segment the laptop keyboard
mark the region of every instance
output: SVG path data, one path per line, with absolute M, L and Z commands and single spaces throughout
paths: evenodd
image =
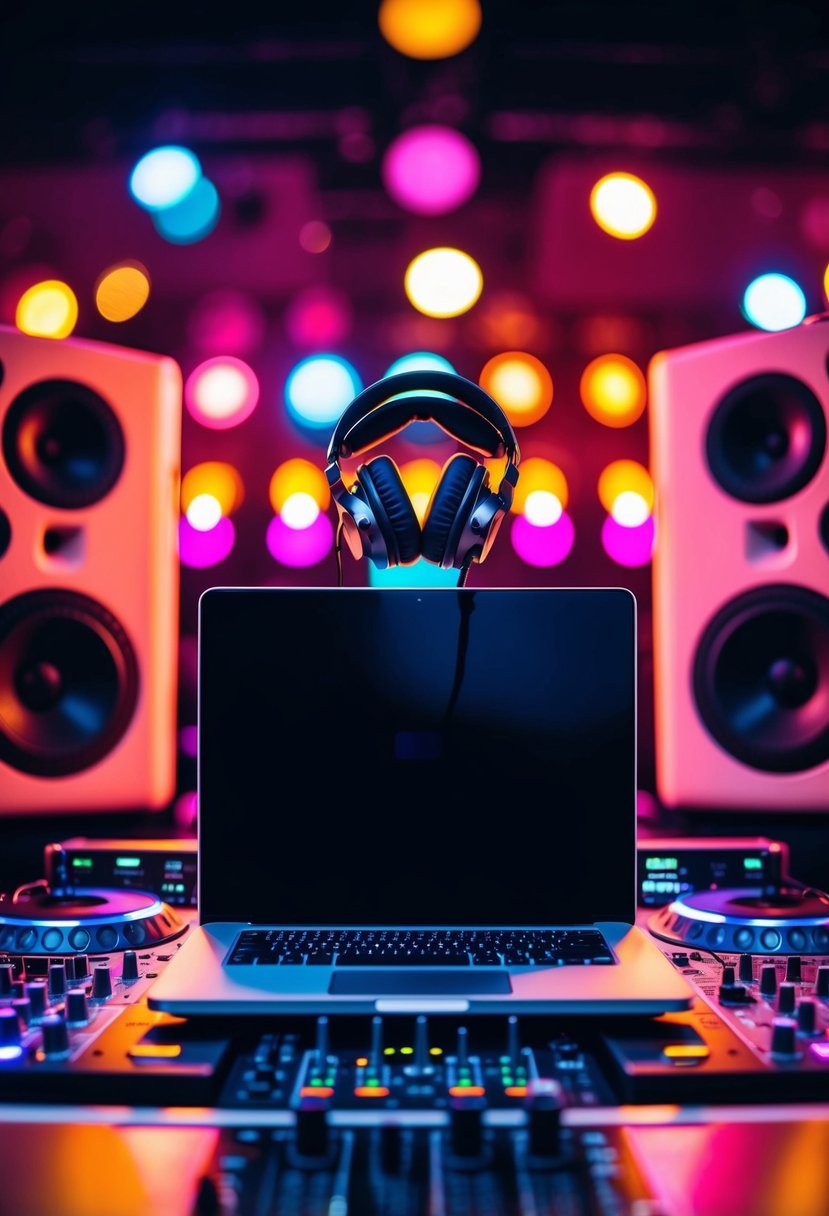
M 434 966 L 569 965 L 612 964 L 614 959 L 601 933 L 592 929 L 496 930 L 340 930 L 250 929 L 240 934 L 227 961 L 229 965 L 279 965 L 400 966 L 423 965 Z

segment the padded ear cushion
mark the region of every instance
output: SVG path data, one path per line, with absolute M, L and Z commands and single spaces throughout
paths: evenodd
M 383 527 L 383 516 L 388 520 L 396 549 L 396 564 L 407 564 L 412 562 L 420 555 L 421 533 L 419 521 L 403 484 L 397 465 L 389 456 L 380 455 L 358 469 L 358 476 L 376 516 L 382 532 L 386 533 L 387 529 Z M 382 509 L 378 511 L 378 501 Z
M 423 528 L 421 549 L 424 558 L 439 565 L 443 562 L 448 540 L 456 521 L 457 513 L 476 470 L 481 466 L 472 457 L 460 452 L 449 459 L 436 486 L 429 504 Z

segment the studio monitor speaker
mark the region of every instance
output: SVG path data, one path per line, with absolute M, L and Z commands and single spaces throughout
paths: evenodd
M 829 324 L 819 318 L 780 333 L 747 333 L 658 353 L 649 366 L 651 463 L 656 487 L 656 540 L 653 565 L 653 607 L 657 793 L 667 806 L 697 809 L 829 810 Z
M 40 339 L 0 326 L 0 812 L 16 814 L 160 809 L 173 797 L 175 784 L 176 690 L 178 614 L 177 524 L 181 411 L 181 373 L 172 359 L 91 341 Z

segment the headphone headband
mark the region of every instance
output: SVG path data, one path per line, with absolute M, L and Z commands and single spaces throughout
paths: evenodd
M 328 466 L 336 463 L 343 452 L 345 439 L 357 429 L 361 421 L 402 393 L 418 393 L 413 397 L 394 401 L 393 424 L 388 432 L 375 436 L 381 438 L 400 429 L 408 422 L 415 420 L 433 420 L 450 434 L 468 444 L 470 432 L 475 441 L 472 445 L 488 449 L 491 443 L 485 437 L 481 443 L 481 429 L 461 424 L 459 435 L 457 431 L 459 424 L 458 404 L 476 413 L 497 432 L 503 442 L 504 451 L 510 464 L 516 464 L 520 458 L 515 434 L 507 416 L 491 396 L 475 383 L 455 373 L 433 370 L 414 370 L 383 378 L 361 391 L 341 415 L 332 434 L 326 458 Z M 423 397 L 423 390 L 442 393 L 447 396 Z M 369 432 L 374 443 L 374 427 Z

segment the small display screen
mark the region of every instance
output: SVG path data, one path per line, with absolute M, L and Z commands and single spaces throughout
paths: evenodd
M 635 910 L 636 602 L 624 589 L 411 589 L 229 588 L 206 591 L 200 607 L 199 759 L 200 919 L 302 924 L 433 925 L 537 925 L 632 919 Z

